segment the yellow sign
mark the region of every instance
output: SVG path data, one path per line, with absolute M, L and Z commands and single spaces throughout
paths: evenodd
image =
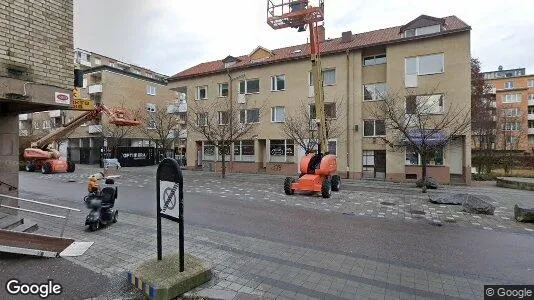
M 94 102 L 90 100 L 86 99 L 73 99 L 73 103 L 72 108 L 76 110 L 93 110 L 94 108 Z

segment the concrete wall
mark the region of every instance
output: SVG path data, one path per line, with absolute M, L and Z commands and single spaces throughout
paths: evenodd
M 11 116 L 0 116 L 0 181 L 12 186 L 18 187 L 18 172 L 19 168 L 18 157 L 18 115 L 13 115 Z M 0 194 L 3 194 L 13 196 L 18 196 L 18 190 L 10 190 L 8 185 L 0 183 Z M 3 204 L 16 206 L 17 201 L 0 198 Z M 11 213 L 15 214 L 16 212 L 12 210 L 3 209 L 2 212 Z

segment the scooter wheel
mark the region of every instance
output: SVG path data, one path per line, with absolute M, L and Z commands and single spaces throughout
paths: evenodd
M 111 222 L 116 223 L 118 220 L 118 211 L 115 211 L 113 218 L 113 221 Z
M 98 222 L 96 222 L 89 225 L 89 230 L 91 231 L 95 231 L 99 229 L 100 225 L 100 223 Z

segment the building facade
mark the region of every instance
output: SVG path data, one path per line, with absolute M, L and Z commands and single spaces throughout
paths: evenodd
M 531 153 L 534 153 L 534 75 L 527 75 L 525 68 L 505 70 L 500 66 L 497 71 L 487 72 L 483 73 L 487 83 L 492 86 L 492 92 L 495 98 L 496 108 L 495 120 L 496 122 L 495 149 L 500 150 L 519 150 Z
M 82 98 L 90 99 L 94 103 L 101 103 L 110 108 L 126 108 L 140 119 L 145 119 L 144 114 L 154 114 L 162 109 L 184 120 L 183 128 L 176 128 L 176 134 L 168 138 L 175 140 L 176 153 L 185 152 L 185 138 L 184 134 L 185 126 L 185 111 L 182 111 L 177 93 L 167 88 L 166 76 L 144 68 L 102 55 L 81 49 L 74 49 L 74 63 L 83 70 L 83 88 L 79 90 Z M 102 156 L 102 150 L 106 147 L 126 146 L 135 147 L 154 147 L 155 143 L 144 130 L 139 130 L 141 126 L 153 126 L 153 124 L 142 124 L 137 127 L 119 127 L 109 124 L 107 115 L 103 114 L 101 118 L 87 122 L 57 141 L 54 146 L 60 150 L 62 156 L 76 163 L 89 164 L 99 163 Z M 19 116 L 20 124 L 20 135 L 27 135 L 38 136 L 65 125 L 84 112 L 73 110 L 55 110 Z
M 0 194 L 17 195 L 19 160 L 18 115 L 39 111 L 65 108 L 71 105 L 70 99 L 73 86 L 74 67 L 72 63 L 73 39 L 73 1 L 34 0 L 36 1 L 0 1 L 0 186 Z M 7 200 L 3 203 L 16 206 L 16 201 Z
M 341 37 L 322 41 L 321 46 L 324 85 L 327 117 L 340 120 L 342 134 L 329 141 L 330 152 L 337 155 L 339 175 L 352 178 L 379 178 L 392 181 L 416 180 L 421 177 L 420 159 L 410 151 L 390 149 L 380 138 L 389 134 L 385 129 L 384 120 L 375 120 L 368 110 L 378 101 L 385 90 L 400 92 L 404 95 L 413 94 L 427 95 L 429 90 L 438 95 L 440 107 L 449 101 L 470 107 L 470 27 L 455 16 L 438 18 L 423 15 L 404 25 L 354 35 L 350 32 L 344 32 Z M 298 114 L 301 102 L 313 105 L 313 87 L 310 74 L 309 48 L 306 44 L 271 50 L 259 46 L 249 54 L 237 57 L 229 56 L 221 60 L 203 63 L 178 73 L 168 79 L 169 87 L 184 94 L 189 106 L 228 97 L 228 90 L 234 91 L 231 100 L 241 108 L 241 121 L 245 123 L 258 123 L 254 134 L 234 145 L 230 170 L 240 172 L 261 172 L 293 175 L 297 173 L 297 164 L 305 152 L 282 132 L 282 124 L 287 116 Z M 451 178 L 470 183 L 470 135 L 460 137 L 444 149 L 440 158 L 432 161 L 427 174 L 444 183 L 450 183 Z M 220 156 L 216 148 L 208 143 L 197 133 L 190 131 L 188 135 L 188 168 L 220 169 Z M 229 78 L 235 78 L 230 85 Z

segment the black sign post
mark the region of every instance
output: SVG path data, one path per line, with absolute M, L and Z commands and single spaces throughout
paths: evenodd
M 180 272 L 184 272 L 184 228 L 183 205 L 183 178 L 181 170 L 177 161 L 170 158 L 165 158 L 159 165 L 157 171 L 156 185 L 157 201 L 157 244 L 158 260 L 162 260 L 162 245 L 161 222 L 161 217 L 179 223 L 179 254 Z M 175 207 L 177 203 L 179 207 Z M 178 198 L 176 194 L 178 191 Z

